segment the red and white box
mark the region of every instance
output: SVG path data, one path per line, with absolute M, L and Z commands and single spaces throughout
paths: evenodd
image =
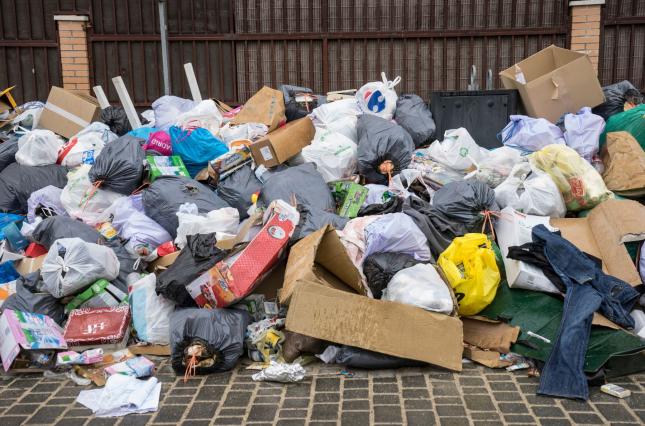
M 85 308 L 72 310 L 65 328 L 64 336 L 69 348 L 86 347 L 93 347 L 107 345 L 119 345 L 128 338 L 129 327 L 131 317 L 129 305 L 122 306 L 101 308 Z

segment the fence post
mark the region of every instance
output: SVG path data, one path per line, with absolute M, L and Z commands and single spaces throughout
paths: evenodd
M 57 22 L 60 52 L 60 56 L 63 84 L 64 89 L 86 92 L 84 93 L 89 93 L 90 88 L 89 65 L 87 41 L 86 25 L 89 19 L 88 16 L 80 15 L 55 15 L 53 19 Z
M 601 19 L 601 8 L 605 4 L 605 0 L 580 0 L 576 1 L 569 1 L 569 5 L 571 9 L 571 50 L 584 53 L 588 55 L 596 72 L 598 67 L 600 45 Z

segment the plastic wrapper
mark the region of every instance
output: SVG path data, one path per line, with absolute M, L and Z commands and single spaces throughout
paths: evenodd
M 255 381 L 267 381 L 285 383 L 293 383 L 303 380 L 306 374 L 306 370 L 299 364 L 289 364 L 275 361 L 271 361 L 270 365 L 263 370 L 253 375 L 252 378 Z

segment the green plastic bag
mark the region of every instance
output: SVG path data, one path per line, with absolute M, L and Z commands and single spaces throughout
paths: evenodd
M 604 132 L 600 135 L 600 146 L 602 147 L 606 142 L 606 137 L 609 132 L 627 131 L 637 140 L 641 147 L 645 150 L 645 104 L 642 104 L 629 110 L 612 116 L 607 120 Z

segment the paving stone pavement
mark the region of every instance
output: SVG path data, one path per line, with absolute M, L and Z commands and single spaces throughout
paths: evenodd
M 160 409 L 155 413 L 117 418 L 94 418 L 89 410 L 74 401 L 82 388 L 71 382 L 37 376 L 23 376 L 0 381 L 0 425 L 7 426 L 22 424 L 73 425 L 133 425 L 156 424 L 189 425 L 237 425 L 242 424 L 287 426 L 308 424 L 317 425 L 365 425 L 369 424 L 454 425 L 540 424 L 545 425 L 592 424 L 645 425 L 645 374 L 634 375 L 612 381 L 632 391 L 632 396 L 622 400 L 599 392 L 599 388 L 592 388 L 589 403 L 535 396 L 538 379 L 526 377 L 525 371 L 512 373 L 466 364 L 461 374 L 430 368 L 368 371 L 354 371 L 354 377 L 341 376 L 339 367 L 320 364 L 306 367 L 309 373 L 305 380 L 297 384 L 257 383 L 252 381 L 250 371 L 241 366 L 228 373 L 194 378 L 185 383 L 174 375 L 170 367 L 163 361 L 156 376 L 163 382 Z

